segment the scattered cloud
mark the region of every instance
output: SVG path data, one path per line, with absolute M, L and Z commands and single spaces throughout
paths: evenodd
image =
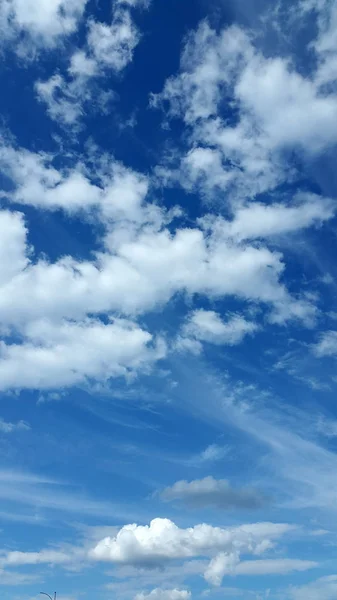
M 223 479 L 217 480 L 210 476 L 200 480 L 194 480 L 190 482 L 184 480 L 176 482 L 172 487 L 165 488 L 161 494 L 163 501 L 170 501 L 179 500 L 193 507 L 213 506 L 220 509 L 252 509 L 260 508 L 266 504 L 266 499 L 258 491 L 251 488 L 233 488 L 228 481 Z
M 334 356 L 337 354 L 337 331 L 331 330 L 322 333 L 320 337 L 320 341 L 313 345 L 312 348 L 314 353 L 317 357 Z
M 155 588 L 151 592 L 147 593 L 140 593 L 135 596 L 134 600 L 189 600 L 191 597 L 191 592 L 186 590 L 172 589 L 171 590 L 167 589 Z
M 23 421 L 22 420 L 16 423 L 7 422 L 1 418 L 0 419 L 0 433 L 12 433 L 16 431 L 26 431 L 30 430 L 30 428 L 29 424 Z
M 0 21 L 3 38 L 2 42 L 12 41 L 16 44 L 22 33 L 28 37 L 28 43 L 18 45 L 19 54 L 23 56 L 23 50 L 31 45 L 36 48 L 53 48 L 60 39 L 75 32 L 82 17 L 88 0 L 2 0 L 0 7 Z
M 297 72 L 291 59 L 278 57 L 266 57 L 255 47 L 253 38 L 244 28 L 234 25 L 217 32 L 205 21 L 188 36 L 182 55 L 179 75 L 168 78 L 161 93 L 152 97 L 152 105 L 164 108 L 168 118 L 181 118 L 189 129 L 188 150 L 181 160 L 177 172 L 172 171 L 172 177 L 178 179 L 183 187 L 209 194 L 223 189 L 230 193 L 230 204 L 236 199 L 249 198 L 275 188 L 284 181 L 291 181 L 297 175 L 283 155 L 290 149 L 310 157 L 332 146 L 337 140 L 337 103 L 333 88 L 326 87 L 323 94 L 319 81 L 324 67 L 326 76 L 325 83 L 332 82 L 335 75 L 326 65 L 319 67 L 315 77 Z M 255 228 L 265 236 L 293 229 L 292 220 L 298 216 L 303 228 L 316 219 L 320 220 L 318 206 L 310 203 L 292 207 L 275 205 L 273 209 L 265 206 L 248 207 L 246 215 L 251 211 L 252 223 L 246 221 L 247 233 Z M 238 116 L 232 120 L 225 117 L 224 101 Z M 244 213 L 232 226 L 239 228 L 245 224 Z M 261 225 L 253 218 L 262 215 Z M 277 223 L 277 214 L 284 218 Z M 171 167 L 167 164 L 166 178 Z
M 116 4 L 110 25 L 90 18 L 87 23 L 87 35 L 84 47 L 75 51 L 71 57 L 67 73 L 63 76 L 58 73 L 51 76 L 48 80 L 36 82 L 35 87 L 39 101 L 46 104 L 49 117 L 64 126 L 76 125 L 79 119 L 87 111 L 91 112 L 95 109 L 106 114 L 109 105 L 115 98 L 114 92 L 99 85 L 108 71 L 116 75 L 120 74 L 133 59 L 133 52 L 140 39 L 140 35 L 134 23 L 127 2 Z
M 316 580 L 316 581 L 310 583 L 302 586 L 294 587 L 290 588 L 290 598 L 293 600 L 332 600 L 336 597 L 337 589 L 337 575 L 329 575 Z
M 183 328 L 182 333 L 184 338 L 221 345 L 224 344 L 231 345 L 235 345 L 240 343 L 246 335 L 253 334 L 258 328 L 255 323 L 247 321 L 243 316 L 235 314 L 229 314 L 227 321 L 223 321 L 220 315 L 213 311 L 208 311 L 200 309 L 190 314 Z

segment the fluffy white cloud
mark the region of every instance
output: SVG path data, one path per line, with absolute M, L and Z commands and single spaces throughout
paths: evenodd
M 98 110 L 105 113 L 108 105 L 114 98 L 114 94 L 112 90 L 105 91 L 96 84 L 98 78 L 104 76 L 107 69 L 118 74 L 132 61 L 133 52 L 139 41 L 140 36 L 128 8 L 127 3 L 122 6 L 118 2 L 114 9 L 111 24 L 104 23 L 89 19 L 86 42 L 83 48 L 79 49 L 71 56 L 67 74 L 63 76 L 55 74 L 45 81 L 38 81 L 35 86 L 38 99 L 46 104 L 49 117 L 62 125 L 74 125 L 86 110 Z
M 316 356 L 320 357 L 329 356 L 335 356 L 337 353 L 337 331 L 332 330 L 322 333 L 320 340 L 311 347 Z
M 128 564 L 156 564 L 174 559 L 202 556 L 209 556 L 221 551 L 248 553 L 259 553 L 270 546 L 270 540 L 275 540 L 292 529 L 290 525 L 284 524 L 262 523 L 241 526 L 231 529 L 224 529 L 204 524 L 197 525 L 187 529 L 181 529 L 168 519 L 157 518 L 151 521 L 150 525 L 144 526 L 133 524 L 124 526 L 114 538 L 108 537 L 99 542 L 92 550 L 90 555 L 93 559 Z
M 227 234 L 237 240 L 263 238 L 291 232 L 310 227 L 314 225 L 318 225 L 332 218 L 336 211 L 336 204 L 333 200 L 321 197 L 315 194 L 303 193 L 298 193 L 295 197 L 293 203 L 289 205 L 280 203 L 268 204 L 263 204 L 258 202 L 250 203 L 239 207 L 236 211 L 232 221 L 223 220 L 218 222 L 218 226 L 222 226 L 229 233 Z
M 139 33 L 133 22 L 132 18 L 128 10 L 121 9 L 114 12 L 113 20 L 110 26 L 103 23 L 92 21 L 89 24 L 89 29 L 87 39 L 87 43 L 89 52 L 100 67 L 107 67 L 117 72 L 122 71 L 132 59 L 134 49 L 138 43 L 139 39 Z
M 165 488 L 161 494 L 162 499 L 166 501 L 180 500 L 192 506 L 198 507 L 209 506 L 214 506 L 218 508 L 227 509 L 237 508 L 238 509 L 258 508 L 264 505 L 266 500 L 259 492 L 251 488 L 232 488 L 228 481 L 223 479 L 219 480 L 214 479 L 211 475 L 200 480 L 194 480 L 189 482 L 185 480 L 177 481 L 173 486 Z
M 172 589 L 168 589 L 154 588 L 151 592 L 147 593 L 140 593 L 135 596 L 134 600 L 188 600 L 191 598 L 191 594 L 188 590 Z
M 21 32 L 26 33 L 37 46 L 52 47 L 59 38 L 72 33 L 77 29 L 78 23 L 84 12 L 88 0 L 2 0 L 0 4 L 0 22 L 2 26 L 2 34 L 5 38 L 18 38 Z
M 37 82 L 35 87 L 39 100 L 47 104 L 47 111 L 51 119 L 58 121 L 61 124 L 69 125 L 74 123 L 82 113 L 84 103 L 91 98 L 91 93 L 86 86 L 86 78 L 77 78 L 68 84 L 60 74 L 51 76 L 47 81 L 41 81 Z
M 220 586 L 223 578 L 226 575 L 234 574 L 235 568 L 240 562 L 240 557 L 238 552 L 225 553 L 223 552 L 217 555 L 216 557 L 211 560 L 204 574 L 205 580 L 212 584 L 216 586 Z
M 229 315 L 226 323 L 221 319 L 220 315 L 213 311 L 208 311 L 200 309 L 193 312 L 188 318 L 187 322 L 183 328 L 183 336 L 206 342 L 222 345 L 221 344 L 235 345 L 240 343 L 247 334 L 252 334 L 257 330 L 257 326 L 252 322 L 246 321 L 246 319 L 240 315 Z
M 13 192 L 5 194 L 15 202 L 51 210 L 62 209 L 69 213 L 91 211 L 97 207 L 104 215 L 104 219 L 123 219 L 136 220 L 143 216 L 147 221 L 148 215 L 146 210 L 141 212 L 142 208 L 142 202 L 147 193 L 148 187 L 148 182 L 146 177 L 124 167 L 110 157 L 105 165 L 96 164 L 96 177 L 99 181 L 99 185 L 92 183 L 84 163 L 79 162 L 70 169 L 57 170 L 53 163 L 53 156 L 42 153 L 35 153 L 3 144 L 0 148 L 0 164 L 3 171 L 12 180 L 14 187 Z
M 46 320 L 32 322 L 23 329 L 23 340 L 20 344 L 0 342 L 0 389 L 22 388 L 45 389 L 70 386 L 80 384 L 94 380 L 107 381 L 110 377 L 126 376 L 148 367 L 155 361 L 165 356 L 165 345 L 151 346 L 152 336 L 133 323 L 123 320 L 114 320 L 111 324 L 105 325 L 100 320 L 87 320 L 83 322 L 64 322 L 56 324 Z
M 282 322 L 290 318 L 297 318 L 306 321 L 315 309 L 309 302 L 292 298 L 279 280 L 283 267 L 280 255 L 262 247 L 235 247 L 224 239 L 206 236 L 200 229 L 177 229 L 174 234 L 165 229 L 158 231 L 151 227 L 134 232 L 133 227 L 124 227 L 122 223 L 115 228 L 109 238 L 112 253 L 99 253 L 93 261 L 79 261 L 70 257 L 65 257 L 52 264 L 41 259 L 13 277 L 3 288 L 0 298 L 0 319 L 7 324 L 18 324 L 30 319 L 38 319 L 42 313 L 47 318 L 83 318 L 86 314 L 116 311 L 128 314 L 152 309 L 167 302 L 177 293 L 202 294 L 215 298 L 233 294 L 247 300 L 269 303 L 275 307 L 275 318 Z
M 333 89 L 323 91 L 313 77 L 305 77 L 296 71 L 290 60 L 278 58 L 266 58 L 255 47 L 248 33 L 236 26 L 217 32 L 206 23 L 202 23 L 188 38 L 182 54 L 180 72 L 177 76 L 168 79 L 161 94 L 153 97 L 153 105 L 168 107 L 168 117 L 181 117 L 189 127 L 191 149 L 181 161 L 180 183 L 187 188 L 194 187 L 209 192 L 213 189 L 230 191 L 232 199 L 250 197 L 275 187 L 283 181 L 294 176 L 293 170 L 284 162 L 282 152 L 291 148 L 311 156 L 336 143 L 337 139 L 337 99 Z M 237 112 L 237 118 L 232 122 L 222 116 L 224 102 Z
M 5 194 L 8 200 L 51 210 L 62 209 L 69 213 L 82 215 L 90 219 L 94 216 L 103 226 L 102 249 L 90 259 L 80 260 L 67 256 L 52 263 L 46 258 L 36 258 L 27 243 L 27 231 L 22 214 L 0 211 L 0 227 L 3 231 L 0 247 L 0 317 L 3 335 L 12 327 L 18 338 L 14 344 L 4 340 L 1 345 L 0 384 L 6 390 L 17 382 L 17 387 L 52 387 L 77 384 L 93 379 L 103 379 L 144 368 L 163 355 L 164 350 L 152 343 L 155 337 L 134 323 L 115 321 L 106 325 L 95 319 L 95 315 L 134 317 L 164 305 L 178 294 L 192 296 L 200 294 L 215 300 L 230 295 L 249 302 L 261 302 L 271 309 L 268 319 L 281 324 L 294 318 L 310 325 L 315 318 L 316 308 L 310 299 L 290 295 L 281 279 L 284 267 L 281 254 L 249 239 L 268 229 L 261 221 L 249 230 L 251 208 L 242 207 L 231 222 L 219 217 L 206 216 L 189 229 L 181 223 L 179 210 L 166 211 L 148 200 L 149 181 L 146 177 L 126 168 L 108 156 L 97 158 L 94 148 L 88 160 L 63 169 L 56 169 L 52 156 L 34 153 L 2 143 L 0 147 L 0 162 L 3 171 L 12 181 L 13 189 Z M 234 314 L 224 322 L 216 312 L 198 310 L 189 316 L 176 347 L 201 352 L 200 342 L 235 344 L 256 330 L 256 325 Z M 297 219 L 300 226 L 332 216 L 332 204 L 327 200 L 319 217 L 318 200 L 308 198 L 300 204 L 304 214 L 295 211 L 290 220 Z M 92 343 L 90 361 L 76 348 L 90 338 Z M 112 345 L 123 327 L 128 345 Z M 276 220 L 260 205 L 257 212 L 268 215 L 269 229 Z M 110 368 L 105 368 L 104 351 L 111 359 Z M 36 338 L 38 327 L 43 329 L 44 337 Z M 240 223 L 234 233 L 230 231 L 234 223 Z M 91 160 L 96 170 L 89 168 Z
M 283 322 L 292 317 L 308 322 L 315 316 L 315 307 L 304 298 L 292 298 L 279 280 L 284 268 L 281 255 L 260 244 L 234 243 L 222 226 L 222 219 L 206 218 L 193 228 L 179 227 L 179 223 L 170 229 L 166 226 L 178 212 L 166 212 L 152 203 L 145 202 L 149 184 L 145 177 L 126 168 L 107 157 L 95 163 L 95 179 L 84 165 L 79 163 L 72 168 L 57 170 L 50 156 L 32 153 L 2 144 L 0 151 L 0 161 L 3 171 L 13 180 L 14 190 L 6 195 L 15 202 L 50 209 L 61 208 L 68 212 L 95 213 L 107 229 L 104 239 L 107 251 L 96 255 L 93 261 L 78 261 L 68 257 L 51 264 L 44 259 L 29 265 L 8 283 L 0 298 L 0 319 L 14 323 L 24 318 L 39 318 L 40 314 L 70 318 L 81 318 L 89 313 L 117 310 L 125 314 L 147 310 L 167 302 L 177 293 L 202 294 L 215 298 L 232 295 L 249 300 L 267 303 L 274 306 L 273 320 Z M 231 335 L 228 326 L 228 339 L 233 339 L 254 326 L 235 320 Z M 22 243 L 16 251 L 26 265 L 29 251 L 23 252 Z M 20 286 L 21 294 L 15 294 L 16 285 Z M 25 230 L 22 225 L 20 236 L 24 237 Z M 30 298 L 31 302 L 22 302 L 23 297 Z
M 0 557 L 0 566 L 18 566 L 42 564 L 63 564 L 69 562 L 71 559 L 70 554 L 57 550 L 42 550 L 39 552 L 25 552 L 15 551 L 9 552 L 5 555 Z

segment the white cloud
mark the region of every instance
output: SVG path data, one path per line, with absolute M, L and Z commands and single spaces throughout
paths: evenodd
M 292 600 L 335 600 L 337 593 L 337 575 L 330 575 L 319 579 L 306 585 L 295 587 L 290 588 L 290 596 Z
M 133 22 L 129 10 L 120 9 L 115 11 L 111 25 L 106 24 L 94 21 L 89 21 L 89 29 L 87 39 L 88 50 L 98 65 L 102 68 L 108 68 L 113 69 L 117 73 L 123 70 L 132 59 L 134 49 L 139 41 L 139 33 Z
M 22 421 L 22 420 L 16 423 L 7 422 L 1 418 L 0 419 L 0 433 L 12 433 L 16 431 L 25 431 L 30 430 L 30 427 L 26 422 Z
M 225 575 L 230 576 L 239 576 L 245 575 L 250 576 L 273 575 L 284 575 L 293 572 L 303 572 L 314 568 L 318 566 L 318 562 L 294 559 L 276 559 L 252 560 L 240 562 L 240 558 L 239 553 L 220 553 L 211 561 L 204 575 L 206 580 L 213 585 L 220 586 Z
M 77 29 L 78 23 L 84 12 L 88 0 L 2 0 L 0 6 L 0 22 L 2 26 L 3 39 L 19 39 L 20 33 L 23 32 L 27 34 L 35 46 L 53 47 L 58 39 L 72 33 Z
M 134 600 L 190 600 L 191 596 L 191 592 L 186 590 L 174 589 L 168 589 L 154 588 L 151 592 L 147 593 L 139 593 L 135 596 Z
M 145 227 L 140 231 L 132 225 L 125 226 L 122 222 L 114 225 L 108 239 L 111 253 L 99 253 L 93 261 L 79 261 L 70 257 L 63 258 L 52 264 L 42 259 L 30 265 L 4 286 L 0 299 L 0 317 L 4 323 L 16 325 L 30 319 L 38 319 L 42 313 L 47 318 L 81 318 L 89 313 L 117 311 L 127 314 L 144 311 L 166 303 L 177 293 L 201 294 L 216 298 L 232 294 L 244 299 L 275 305 L 275 317 L 282 323 L 291 317 L 306 321 L 313 314 L 314 308 L 310 301 L 293 299 L 279 280 L 283 267 L 280 255 L 262 247 L 235 247 L 224 239 L 205 235 L 198 229 L 177 229 L 173 234 L 165 228 L 158 232 L 155 227 Z M 106 209 L 118 215 L 119 206 L 112 204 Z M 65 192 L 65 198 L 69 194 L 74 182 L 73 180 Z M 60 187 L 52 197 L 59 197 Z M 84 195 L 87 183 L 79 193 Z M 120 211 L 128 210 L 128 202 Z M 136 196 L 132 195 L 127 199 L 132 201 Z M 16 294 L 17 285 L 22 294 Z
M 250 576 L 252 575 L 261 576 L 259 575 L 287 574 L 291 572 L 300 572 L 309 570 L 318 566 L 318 563 L 314 561 L 301 560 L 297 559 L 266 559 L 243 561 L 235 567 L 235 575 L 246 575 Z
M 23 215 L 17 212 L 11 212 L 7 210 L 0 210 L 0 284 L 4 285 L 16 275 L 25 269 L 29 262 L 26 242 L 27 230 L 25 226 Z
M 96 157 L 94 148 L 88 160 L 63 169 L 57 169 L 52 156 L 9 146 L 3 142 L 0 148 L 0 161 L 3 171 L 13 182 L 13 190 L 5 193 L 8 200 L 50 210 L 62 209 L 71 214 L 80 214 L 91 220 L 93 216 L 103 224 L 102 249 L 89 259 L 79 260 L 68 256 L 51 263 L 46 257 L 34 257 L 33 249 L 27 246 L 27 231 L 22 214 L 0 211 L 0 228 L 4 229 L 0 248 L 0 317 L 4 334 L 12 328 L 19 338 L 15 343 L 1 342 L 0 386 L 6 390 L 17 382 L 17 386 L 45 388 L 81 384 L 91 379 L 104 379 L 143 368 L 164 354 L 164 349 L 151 344 L 155 337 L 134 323 L 125 327 L 128 351 L 120 345 L 111 346 L 118 333 L 117 321 L 105 326 L 94 317 L 103 313 L 129 318 L 165 305 L 177 294 L 192 296 L 199 294 L 214 300 L 233 295 L 245 301 L 264 303 L 270 310 L 268 317 L 270 321 L 282 324 L 293 318 L 311 326 L 317 311 L 312 299 L 290 295 L 281 279 L 284 268 L 283 256 L 259 242 L 236 238 L 229 233 L 228 224 L 220 217 L 206 216 L 188 229 L 181 221 L 179 210 L 166 211 L 148 200 L 149 180 L 144 176 L 126 168 L 109 156 Z M 197 310 L 190 314 L 175 347 L 201 352 L 200 342 L 234 345 L 256 330 L 255 324 L 234 313 L 224 322 L 217 312 Z M 328 200 L 318 218 L 318 201 L 311 198 L 303 202 L 305 217 L 297 212 L 290 218 L 298 220 L 299 225 L 328 217 L 332 211 Z M 242 208 L 232 223 L 240 223 L 241 232 L 248 229 L 250 209 Z M 90 362 L 81 352 L 73 352 L 86 339 L 92 341 Z M 108 353 L 111 359 L 110 367 L 106 370 L 103 353 L 108 346 L 107 336 L 110 341 Z M 36 332 L 42 322 L 45 338 L 36 340 Z M 254 236 L 264 228 L 261 222 L 255 228 Z
M 262 523 L 241 526 L 231 529 L 224 529 L 204 524 L 197 525 L 187 529 L 181 529 L 168 519 L 157 518 L 151 521 L 150 526 L 143 526 L 132 524 L 124 526 L 114 538 L 108 537 L 99 542 L 92 550 L 90 555 L 93 559 L 133 565 L 153 565 L 175 559 L 202 556 L 209 556 L 219 551 L 236 551 L 244 553 L 259 553 L 263 547 L 269 547 L 270 541 L 283 535 L 292 529 L 291 525 L 284 524 Z
M 257 329 L 257 325 L 252 322 L 246 321 L 246 319 L 240 315 L 232 314 L 228 315 L 228 319 L 225 323 L 216 312 L 199 309 L 190 314 L 186 323 L 183 328 L 183 335 L 188 338 L 194 338 L 197 340 L 221 345 L 222 344 L 235 345 L 240 343 L 246 335 L 254 333 Z
M 105 113 L 108 105 L 115 97 L 114 92 L 110 89 L 106 91 L 97 86 L 98 79 L 106 74 L 107 69 L 118 74 L 132 61 L 134 50 L 140 39 L 140 35 L 126 6 L 115 6 L 111 24 L 102 23 L 89 18 L 86 42 L 83 48 L 76 50 L 70 58 L 70 64 L 66 75 L 54 74 L 48 80 L 36 82 L 35 87 L 39 100 L 47 104 L 47 111 L 50 117 L 61 125 L 75 125 L 86 110 L 98 110 Z
M 104 241 L 108 252 L 98 253 L 93 261 L 79 261 L 68 257 L 51 264 L 43 259 L 28 266 L 8 283 L 0 298 L 0 316 L 3 321 L 14 323 L 24 318 L 38 318 L 43 313 L 46 317 L 83 318 L 86 314 L 116 310 L 126 314 L 148 310 L 167 302 L 177 293 L 202 294 L 214 298 L 232 295 L 252 301 L 263 302 L 274 306 L 273 319 L 280 322 L 295 318 L 308 322 L 315 316 L 315 308 L 311 302 L 305 299 L 291 297 L 280 280 L 284 267 L 281 255 L 261 245 L 233 243 L 215 219 L 204 219 L 200 227 L 186 228 L 178 225 L 170 230 L 166 225 L 176 213 L 167 212 L 145 201 L 149 183 L 145 177 L 126 168 L 108 157 L 96 166 L 94 184 L 88 171 L 80 162 L 71 169 L 58 170 L 53 166 L 52 157 L 42 154 L 36 154 L 2 145 L 0 159 L 4 172 L 12 179 L 15 189 L 6 196 L 16 202 L 51 209 L 61 208 L 70 213 L 78 212 L 89 215 L 94 210 L 107 229 Z M 239 338 L 243 330 L 254 326 L 236 320 L 227 339 Z M 27 255 L 20 245 L 21 260 L 27 262 Z M 15 294 L 16 285 L 20 286 L 21 294 Z M 23 304 L 23 296 L 32 300 Z
M 225 553 L 220 553 L 214 558 L 211 561 L 205 572 L 204 576 L 207 581 L 213 585 L 220 586 L 223 578 L 226 575 L 234 574 L 235 568 L 240 562 L 239 552 Z
M 337 421 L 334 419 L 329 419 L 322 416 L 320 416 L 317 421 L 316 426 L 317 431 L 321 434 L 329 438 L 332 438 L 337 437 Z
M 140 7 L 148 7 L 151 1 L 152 0 L 117 0 L 117 3 L 121 5 L 133 7 L 137 8 Z
M 45 81 L 38 81 L 35 86 L 39 100 L 47 104 L 47 111 L 50 118 L 66 125 L 74 123 L 82 113 L 84 101 L 92 96 L 86 92 L 84 80 L 76 79 L 70 84 L 66 83 L 63 77 L 58 74 Z
M 337 353 L 337 331 L 330 330 L 325 332 L 321 334 L 320 341 L 313 345 L 312 349 L 315 355 L 319 357 L 331 356 L 335 356 Z
M 185 480 L 178 481 L 171 487 L 165 488 L 161 494 L 162 499 L 166 501 L 180 500 L 191 506 L 197 507 L 212 506 L 223 509 L 249 509 L 262 507 L 267 501 L 258 491 L 251 488 L 233 488 L 228 481 L 223 479 L 217 480 L 210 476 L 200 480 L 194 480 L 189 482 Z
M 224 220 L 222 226 L 228 229 L 228 234 L 235 239 L 255 239 L 260 237 L 264 238 L 287 233 L 320 224 L 332 218 L 336 211 L 336 203 L 332 200 L 308 193 L 297 193 L 291 206 L 280 203 L 274 204 L 264 204 L 257 202 L 247 204 L 237 209 L 234 219 L 230 222 Z
M 208 446 L 200 453 L 199 458 L 200 462 L 211 462 L 220 460 L 225 457 L 228 452 L 228 447 L 226 446 L 220 446 L 216 444 L 212 444 Z
M 142 202 L 147 193 L 148 187 L 148 182 L 146 177 L 125 167 L 110 157 L 103 169 L 96 163 L 96 177 L 99 181 L 99 185 L 92 183 L 86 168 L 80 161 L 70 169 L 57 170 L 53 163 L 53 156 L 42 153 L 34 153 L 2 144 L 0 148 L 0 160 L 1 168 L 12 181 L 15 188 L 13 192 L 6 194 L 15 202 L 51 210 L 62 209 L 69 213 L 91 211 L 95 208 L 99 208 L 104 214 L 104 219 L 119 219 L 128 218 L 133 221 L 141 216 L 147 219 L 148 215 L 146 210 L 142 209 Z
M 146 370 L 154 362 L 165 355 L 165 345 L 151 346 L 152 336 L 133 323 L 123 320 L 115 320 L 107 326 L 98 320 L 87 320 L 83 322 L 64 322 L 56 324 L 46 320 L 32 322 L 24 328 L 24 339 L 20 344 L 0 342 L 0 389 L 4 390 L 14 388 L 46 389 L 84 384 L 91 381 L 107 381 L 112 377 L 129 376 L 140 370 Z
M 228 204 L 236 198 L 249 198 L 273 188 L 285 180 L 292 179 L 296 173 L 284 160 L 282 152 L 289 149 L 311 156 L 335 144 L 337 140 L 337 99 L 332 89 L 322 91 L 314 78 L 304 76 L 296 71 L 291 61 L 284 58 L 266 58 L 255 48 L 252 40 L 246 31 L 236 26 L 232 26 L 217 33 L 206 23 L 202 23 L 197 30 L 189 35 L 182 54 L 180 70 L 177 76 L 168 79 L 161 94 L 153 97 L 153 105 L 168 107 L 167 116 L 182 118 L 189 128 L 189 150 L 181 162 L 180 182 L 185 187 L 209 192 L 220 189 L 229 192 Z M 222 116 L 227 105 L 238 117 L 232 122 Z M 303 215 L 304 227 L 307 218 Z
M 50 564 L 54 565 L 67 563 L 71 561 L 73 557 L 69 554 L 58 550 L 54 550 L 42 550 L 38 552 L 25 552 L 15 551 L 9 552 L 4 556 L 0 556 L 0 566 L 18 566 L 42 564 Z

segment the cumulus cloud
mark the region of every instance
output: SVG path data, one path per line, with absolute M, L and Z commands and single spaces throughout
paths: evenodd
M 232 529 L 224 529 L 204 524 L 197 525 L 187 529 L 181 529 L 168 519 L 157 518 L 151 521 L 150 525 L 144 526 L 133 524 L 124 526 L 114 538 L 108 537 L 99 542 L 92 550 L 90 554 L 92 559 L 132 565 L 154 565 L 174 559 L 202 556 L 209 556 L 221 551 L 248 553 L 259 553 L 270 546 L 271 540 L 275 540 L 293 529 L 287 524 L 260 523 L 240 526 Z
M 14 190 L 6 196 L 16 202 L 54 210 L 60 207 L 69 213 L 90 213 L 94 210 L 106 229 L 104 240 L 107 252 L 99 253 L 93 261 L 79 261 L 69 257 L 52 264 L 41 260 L 29 265 L 19 275 L 20 281 L 14 277 L 0 298 L 0 314 L 5 321 L 13 319 L 4 315 L 7 309 L 20 319 L 21 312 L 48 316 L 55 312 L 67 318 L 98 312 L 116 310 L 127 314 L 146 310 L 167 302 L 177 293 L 202 294 L 215 298 L 232 295 L 245 299 L 274 305 L 274 320 L 281 322 L 294 318 L 307 322 L 313 319 L 316 309 L 309 300 L 290 296 L 284 284 L 279 281 L 284 268 L 281 254 L 261 245 L 233 243 L 216 219 L 205 219 L 201 225 L 189 228 L 177 225 L 170 229 L 166 226 L 176 214 L 145 201 L 149 183 L 145 177 L 126 168 L 109 157 L 103 167 L 96 165 L 95 181 L 83 164 L 79 163 L 70 169 L 56 169 L 50 156 L 32 153 L 3 145 L 0 154 L 0 162 L 4 172 L 13 180 Z M 254 326 L 236 320 L 233 324 L 232 340 Z M 11 287 L 20 283 L 22 294 L 16 295 Z M 22 296 L 31 297 L 32 302 L 22 305 Z M 47 289 L 45 294 L 38 293 L 41 285 Z M 22 254 L 22 261 L 27 261 L 27 251 Z
M 20 344 L 0 342 L 0 390 L 15 388 L 47 389 L 82 384 L 97 380 L 108 381 L 111 377 L 128 376 L 140 370 L 145 370 L 155 361 L 165 356 L 165 346 L 162 344 L 151 346 L 152 336 L 132 322 L 118 319 L 107 325 L 98 320 L 87 320 L 83 322 L 64 322 L 56 324 L 46 320 L 31 322 L 24 330 L 24 339 Z
M 101 250 L 83 261 L 67 255 L 51 263 L 47 257 L 34 257 L 34 249 L 27 244 L 27 228 L 22 213 L 0 210 L 0 227 L 3 232 L 0 247 L 0 317 L 5 338 L 1 344 L 0 385 L 7 390 L 17 381 L 17 386 L 50 387 L 69 385 L 135 372 L 148 366 L 166 352 L 157 345 L 155 333 L 146 332 L 134 321 L 140 314 L 164 306 L 178 294 L 191 296 L 201 295 L 216 300 L 232 295 L 244 301 L 262 303 L 269 309 L 268 320 L 282 324 L 293 318 L 310 326 L 318 312 L 311 298 L 291 295 L 281 280 L 284 268 L 283 258 L 280 253 L 250 239 L 237 239 L 229 233 L 222 217 L 205 217 L 187 229 L 179 210 L 166 210 L 149 200 L 150 181 L 147 177 L 125 167 L 108 155 L 97 158 L 94 149 L 88 160 L 76 161 L 64 168 L 56 168 L 54 157 L 43 153 L 35 153 L 7 144 L 3 141 L 0 147 L 0 163 L 3 173 L 12 181 L 12 189 L 5 194 L 8 201 L 50 210 L 62 209 L 67 213 L 96 219 L 102 226 Z M 189 315 L 175 347 L 200 352 L 202 342 L 234 345 L 257 330 L 256 324 L 236 314 L 230 314 L 225 321 L 214 311 L 196 310 Z M 82 352 L 74 352 L 80 343 L 86 344 L 85 340 L 91 340 L 91 360 L 86 360 Z M 115 340 L 123 328 L 127 344 L 123 347 Z M 5 334 L 12 330 L 18 337 L 14 343 L 7 340 Z M 105 313 L 111 321 L 105 325 L 96 318 Z M 321 219 L 333 212 L 327 200 L 326 213 L 321 212 Z M 237 222 L 248 222 L 247 216 L 238 215 Z M 36 337 L 38 328 L 43 328 L 44 338 Z M 110 358 L 108 369 L 103 355 L 105 351 Z M 319 211 L 310 212 L 307 222 Z
M 183 480 L 176 482 L 173 486 L 165 488 L 161 494 L 162 499 L 166 501 L 180 500 L 193 507 L 213 506 L 220 509 L 250 509 L 259 508 L 266 504 L 266 500 L 258 491 L 251 488 L 233 488 L 227 480 L 217 480 L 210 476 L 203 479 L 190 481 Z
M 238 240 L 249 239 L 264 238 L 296 231 L 316 225 L 318 225 L 332 218 L 336 211 L 336 204 L 333 200 L 321 197 L 315 194 L 305 193 L 298 193 L 295 197 L 292 204 L 286 205 L 281 203 L 267 204 L 256 202 L 240 206 L 236 212 L 233 220 L 229 222 L 224 219 L 221 226 L 228 230 L 228 235 Z
M 83 48 L 76 50 L 70 59 L 70 64 L 65 75 L 55 74 L 45 81 L 36 82 L 35 87 L 39 101 L 46 104 L 49 117 L 62 125 L 74 125 L 87 110 L 96 110 L 105 113 L 109 104 L 114 98 L 114 91 L 101 89 L 97 83 L 108 71 L 119 75 L 132 60 L 134 50 L 141 38 L 127 7 L 118 6 L 114 9 L 111 24 L 102 23 L 89 18 L 86 42 Z
M 63 37 L 72 33 L 77 29 L 78 23 L 84 12 L 88 0 L 2 0 L 0 7 L 0 20 L 3 40 L 10 39 L 17 40 L 22 32 L 26 34 L 36 47 L 53 47 L 59 38 Z
M 130 12 L 126 10 L 120 9 L 115 11 L 111 25 L 106 24 L 90 20 L 87 41 L 89 53 L 100 67 L 106 67 L 118 72 L 124 69 L 132 59 L 134 49 L 138 43 L 139 39 L 139 33 L 133 22 Z
M 216 312 L 199 309 L 193 312 L 188 318 L 187 322 L 183 328 L 182 334 L 185 337 L 220 345 L 224 344 L 231 345 L 235 345 L 240 343 L 247 334 L 252 334 L 258 329 L 255 323 L 247 321 L 242 315 L 228 315 L 228 319 L 225 323 Z
M 209 565 L 206 570 L 204 576 L 207 581 L 213 585 L 220 586 L 223 578 L 226 575 L 234 574 L 235 568 L 240 561 L 239 554 L 238 552 L 227 553 L 221 552 L 216 557 L 211 560 Z
M 163 91 L 152 99 L 153 106 L 163 106 L 169 118 L 182 118 L 189 129 L 189 149 L 180 162 L 180 183 L 189 189 L 196 189 L 208 193 L 220 189 L 230 192 L 230 199 L 251 197 L 276 187 L 282 182 L 294 178 L 295 172 L 284 160 L 283 153 L 289 149 L 312 156 L 335 144 L 337 140 L 337 99 L 332 89 L 325 89 L 324 93 L 315 79 L 297 72 L 291 61 L 286 58 L 266 58 L 255 46 L 249 34 L 236 25 L 217 32 L 204 22 L 187 39 L 181 58 L 180 72 L 166 81 Z M 237 117 L 234 123 L 223 116 L 224 103 L 237 111 Z M 320 216 L 306 216 L 303 208 L 303 222 Z M 285 213 L 285 228 L 289 222 Z M 268 209 L 264 216 L 268 222 Z

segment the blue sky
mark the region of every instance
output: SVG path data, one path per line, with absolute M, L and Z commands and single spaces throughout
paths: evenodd
M 3 600 L 33 600 L 42 589 L 62 600 L 191 600 L 223 598 L 249 600 L 333 600 L 337 597 L 336 536 L 337 415 L 335 406 L 337 343 L 336 271 L 337 3 L 331 0 L 278 1 L 257 0 L 0 0 L 1 55 L 0 140 L 0 391 L 0 587 Z

